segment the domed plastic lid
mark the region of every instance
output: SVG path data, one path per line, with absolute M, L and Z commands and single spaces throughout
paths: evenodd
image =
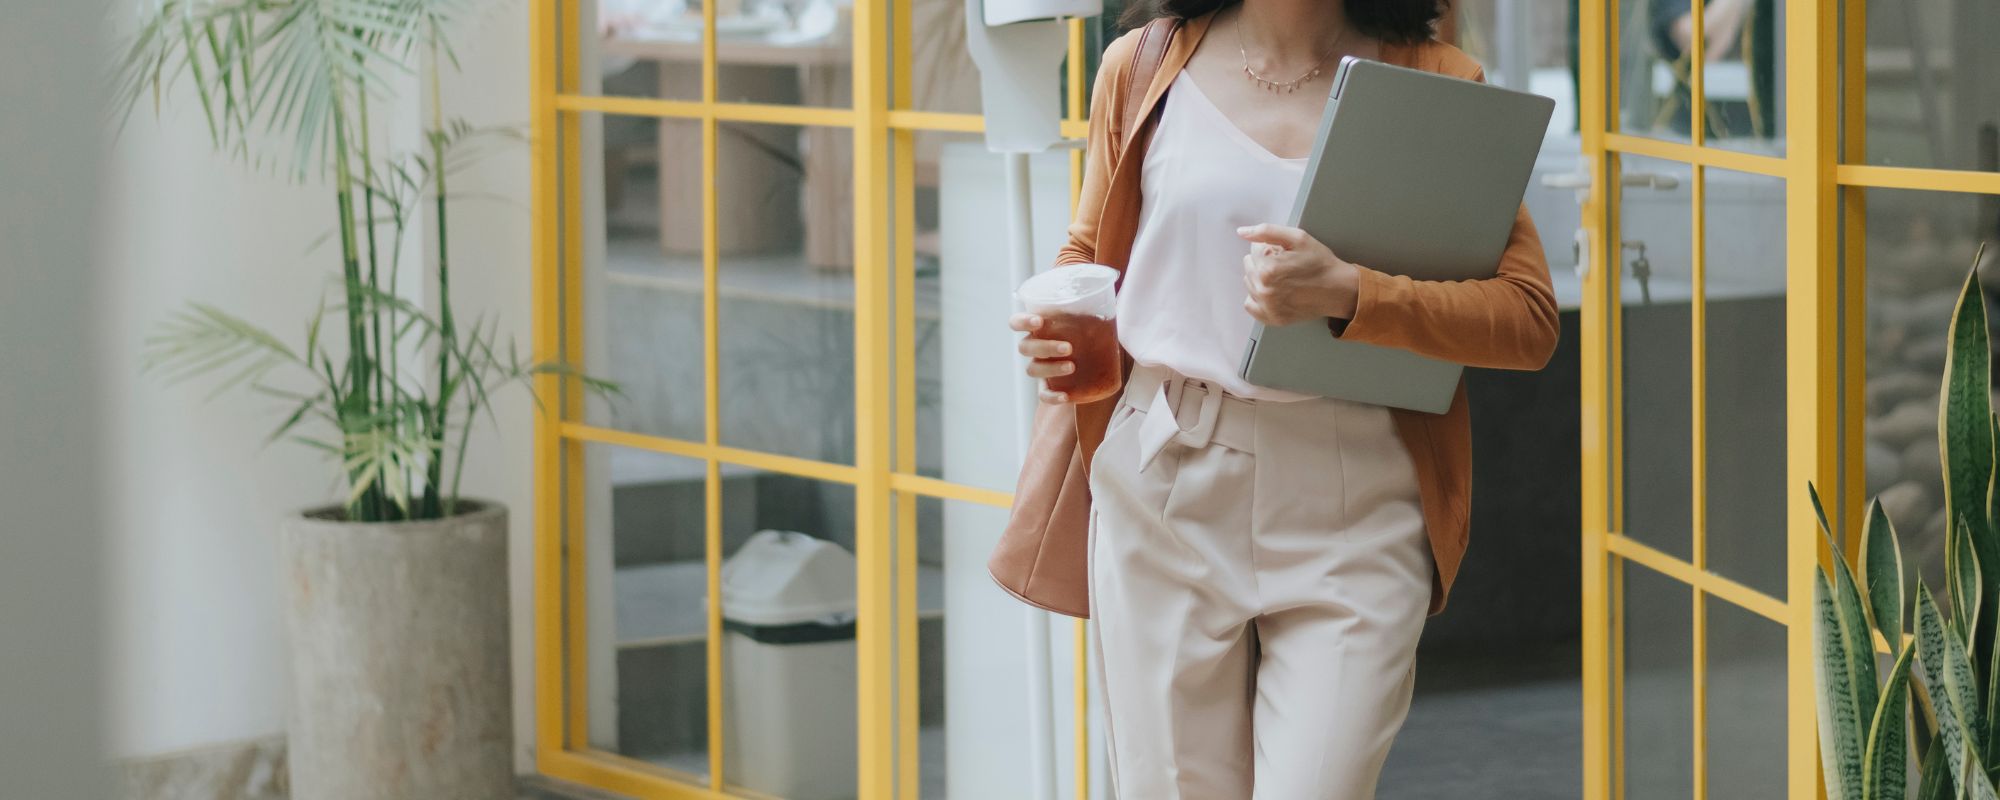
M 1108 317 L 1115 307 L 1115 286 L 1120 273 L 1111 267 L 1094 264 L 1076 264 L 1053 268 L 1032 276 L 1017 289 L 1016 295 L 1026 309 L 1035 313 L 1082 313 Z
M 833 623 L 851 621 L 856 610 L 856 562 L 854 556 L 836 543 L 796 532 L 765 530 L 753 535 L 738 551 L 725 560 L 721 568 L 722 614 L 726 620 L 750 625 L 771 626 L 823 621 Z

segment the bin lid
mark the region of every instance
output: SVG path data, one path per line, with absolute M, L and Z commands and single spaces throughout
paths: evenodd
M 851 622 L 856 608 L 856 562 L 854 556 L 836 543 L 793 531 L 764 530 L 755 534 L 721 565 L 722 614 L 725 620 L 752 625 L 788 625 L 818 621 Z

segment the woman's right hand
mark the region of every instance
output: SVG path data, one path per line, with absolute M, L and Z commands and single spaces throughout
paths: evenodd
M 1068 402 L 1068 396 L 1064 393 L 1049 391 L 1045 379 L 1072 374 L 1075 369 L 1075 362 L 1069 359 L 1072 347 L 1068 341 L 1036 338 L 1032 335 L 1043 326 L 1043 320 L 1038 314 L 1016 313 L 1010 317 L 1009 328 L 1025 334 L 1018 346 L 1018 352 L 1030 359 L 1025 371 L 1029 376 L 1042 382 L 1038 387 L 1038 396 L 1042 402 L 1050 404 L 1063 404 Z

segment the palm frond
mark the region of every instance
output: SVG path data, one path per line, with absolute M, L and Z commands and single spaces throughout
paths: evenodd
M 161 97 L 184 79 L 200 105 L 217 149 L 247 154 L 251 138 L 261 136 L 291 138 L 291 174 L 302 179 L 325 166 L 335 128 L 348 108 L 364 96 L 382 95 L 387 73 L 411 71 L 406 62 L 412 44 L 431 37 L 460 4 L 458 0 L 161 0 L 146 6 L 113 78 L 115 96 L 125 118 L 146 98 L 151 98 L 157 112 Z
M 405 401 L 389 404 L 381 413 L 348 415 L 343 420 L 343 466 L 350 477 L 348 504 L 352 505 L 370 491 L 379 489 L 406 515 L 410 507 L 408 484 L 402 476 L 422 472 L 441 442 L 421 424 L 427 410 L 417 403 Z
M 293 410 L 265 439 L 266 445 L 284 438 L 291 434 L 307 417 L 318 416 L 330 422 L 335 421 L 328 404 L 328 394 L 323 391 L 317 394 L 298 398 Z
M 311 369 L 311 364 L 276 337 L 255 324 L 211 306 L 195 303 L 171 318 L 145 341 L 141 362 L 147 371 L 161 373 L 170 385 L 226 369 L 235 369 L 234 373 L 218 387 L 218 391 L 259 379 L 271 370 L 287 364 Z

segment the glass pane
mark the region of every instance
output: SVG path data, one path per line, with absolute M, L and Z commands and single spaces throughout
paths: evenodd
M 1621 0 L 1615 5 L 1614 36 L 1610 44 L 1617 61 L 1617 83 L 1609 88 L 1617 114 L 1614 129 L 1630 134 L 1680 141 L 1689 141 L 1688 98 L 1685 83 L 1686 62 L 1670 34 L 1687 8 L 1686 0 Z
M 1861 58 L 1865 75 L 1865 132 L 1867 164 L 1994 171 L 2000 167 L 2000 92 L 1991 78 L 2000 68 L 2000 53 L 1993 45 L 1994 32 L 2000 25 L 2000 5 L 1959 0 L 1908 0 L 1866 3 L 1866 53 L 1845 53 L 1844 58 Z M 1854 3 L 1845 24 L 1859 24 L 1858 3 Z
M 1485 66 L 1489 82 L 1550 97 L 1558 101 L 1550 123 L 1551 134 L 1573 136 L 1577 129 L 1577 81 L 1571 58 L 1575 37 L 1574 2 L 1513 2 L 1509 0 L 1459 0 L 1448 5 L 1457 26 L 1458 46 Z
M 910 21 L 897 27 L 895 35 L 909 35 L 911 65 L 907 71 L 911 92 L 908 108 L 935 112 L 980 113 L 982 106 L 980 75 L 967 46 L 965 20 L 966 4 L 958 0 L 910 0 Z M 901 73 L 893 76 L 900 81 Z
M 692 101 L 701 99 L 700 74 L 702 25 L 699 0 L 579 0 L 581 22 L 580 61 L 583 94 Z
M 994 746 L 995 730 L 1024 730 L 1025 667 L 1019 634 L 1023 610 L 1018 601 L 998 590 L 986 573 L 986 560 L 1005 522 L 1007 510 L 960 501 L 918 497 L 918 596 L 921 796 L 927 798 L 1028 795 L 1031 783 L 1019 768 L 1018 753 Z M 1057 660 L 1056 709 L 1065 717 L 1070 696 L 1061 661 Z M 1057 632 L 1069 631 L 1067 621 L 1059 617 L 1050 627 Z
M 1937 444 L 1938 389 L 1944 363 L 1948 322 L 1980 241 L 1995 242 L 1994 220 L 2000 219 L 2000 198 L 1951 193 L 1866 189 L 1866 254 L 1866 496 L 1878 498 L 1897 527 L 1908 563 L 1932 586 L 1942 585 L 1945 522 L 1942 471 Z M 1993 259 L 1998 252 L 1989 244 L 1988 261 L 1980 268 L 1989 286 L 2000 286 Z
M 721 442 L 731 446 L 831 462 L 852 462 L 854 449 L 852 214 L 851 133 L 844 130 L 722 122 L 718 128 L 719 349 Z
M 1693 726 L 1691 590 L 1683 584 L 1627 561 L 1624 570 L 1624 669 L 1622 674 L 1624 795 L 1627 800 L 1684 800 L 1692 794 L 1692 756 Z
M 1621 158 L 1627 182 L 1620 195 L 1619 219 L 1623 253 L 1620 262 L 1624 533 L 1683 560 L 1691 556 L 1692 494 L 1692 402 L 1690 225 L 1690 169 L 1684 164 L 1627 156 Z
M 980 71 L 970 55 L 964 24 L 965 4 L 956 0 L 911 0 L 911 25 L 904 27 L 911 39 L 911 96 L 907 107 L 922 111 L 977 114 L 983 112 Z M 1123 2 L 1107 2 L 1103 14 L 1084 20 L 1085 88 L 1086 109 L 1102 48 L 1123 31 L 1117 25 Z M 1068 68 L 1066 64 L 1049 74 L 1050 85 L 1066 113 Z
M 917 512 L 918 663 L 920 798 L 945 798 L 951 796 L 948 769 L 953 740 L 950 734 L 951 687 L 958 686 L 965 692 L 977 691 L 977 677 L 963 674 L 970 663 L 947 664 L 946 654 L 953 650 L 948 643 L 947 614 L 948 592 L 947 575 L 956 572 L 966 584 L 981 576 L 968 570 L 969 565 L 984 569 L 983 537 L 961 536 L 953 542 L 950 528 L 976 528 L 992 537 L 1004 522 L 1004 510 L 927 497 L 914 499 Z M 950 679 L 955 671 L 964 679 L 954 684 Z M 966 744 L 963 735 L 958 738 L 961 750 Z M 959 796 L 971 793 L 961 788 Z
M 1704 81 L 1709 105 L 1706 114 L 1709 136 L 1719 146 L 1772 151 L 1779 147 L 1783 55 L 1780 6 L 1773 0 L 1708 0 L 1704 5 L 1704 35 L 1707 40 Z M 1620 129 L 1629 133 L 1679 141 L 1689 141 L 1691 130 L 1692 3 L 1688 0 L 1620 0 L 1618 24 L 1619 78 L 1617 88 Z
M 717 0 L 717 99 L 726 102 L 843 107 L 851 104 L 851 4 L 801 0 Z M 582 0 L 585 35 L 582 48 L 585 93 L 684 100 L 701 99 L 702 0 Z
M 586 176 L 583 200 L 585 269 L 583 287 L 585 364 L 594 375 L 618 382 L 623 396 L 590 403 L 586 421 L 623 430 L 695 441 L 705 440 L 700 210 L 700 130 L 697 122 L 586 113 L 581 116 L 587 144 L 582 163 L 602 169 Z
M 1707 796 L 1719 798 L 1783 797 L 1786 793 L 1786 627 L 1711 596 L 1705 602 L 1708 628 L 1707 733 Z
M 1784 182 L 1778 179 L 1710 168 L 1706 174 L 1706 455 L 1707 556 L 1709 569 L 1775 597 L 1784 598 L 1786 482 L 1785 441 L 1785 245 Z
M 611 445 L 587 444 L 585 448 L 587 586 L 589 630 L 590 732 L 591 746 L 705 778 L 709 771 L 705 535 L 705 464 L 700 461 Z M 742 500 L 747 487 L 739 480 L 725 482 L 725 505 Z
M 1013 367 L 1017 335 L 1006 327 L 1012 296 L 1004 157 L 988 151 L 978 136 L 921 132 L 914 137 L 918 165 L 915 192 L 915 324 L 918 472 L 977 487 L 1011 492 L 1017 475 L 1019 400 L 1026 381 Z M 1066 237 L 1070 191 L 1070 159 L 1065 151 L 1051 151 L 1031 157 L 1035 225 L 1034 264 L 1049 265 Z
M 741 484 L 744 498 L 723 508 L 725 562 L 722 575 L 724 783 L 772 797 L 854 797 L 857 790 L 857 673 L 855 631 L 854 487 L 747 469 L 728 478 Z
M 1771 154 L 1784 153 L 1785 45 L 1782 4 L 1774 0 L 1707 0 L 1704 10 L 1708 55 L 1704 75 L 1706 142 L 1721 148 Z M 1677 0 L 1683 9 L 1687 0 Z

